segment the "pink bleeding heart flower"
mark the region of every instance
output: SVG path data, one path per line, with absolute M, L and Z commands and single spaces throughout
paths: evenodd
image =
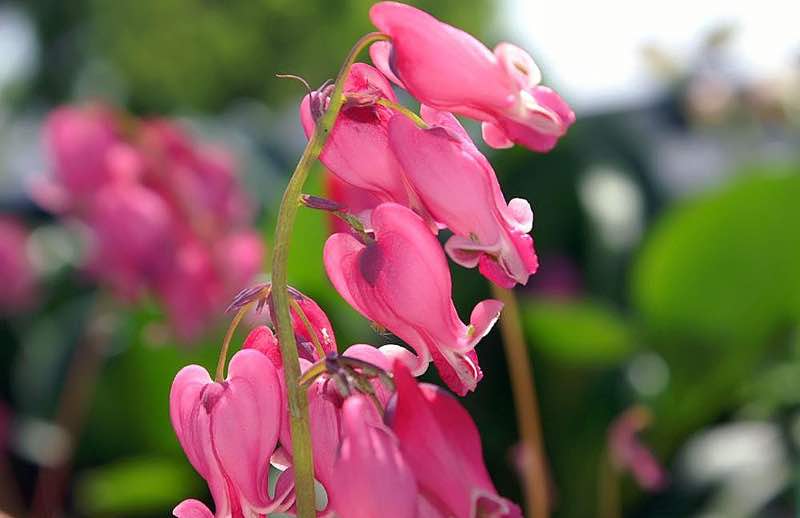
M 380 202 L 392 201 L 412 208 L 420 213 L 425 214 L 413 191 L 405 183 L 402 170 L 390 149 L 387 134 L 387 122 L 397 112 L 376 102 L 382 98 L 397 103 L 396 97 L 387 79 L 372 66 L 362 63 L 355 63 L 352 67 L 344 86 L 344 94 L 355 100 L 345 103 L 339 114 L 320 156 L 321 162 L 342 181 L 356 189 L 364 190 Z M 300 111 L 302 123 L 307 136 L 312 135 L 316 122 L 311 93 L 302 100 Z M 364 219 L 368 221 L 368 214 Z
M 87 198 L 112 179 L 111 171 L 109 167 L 109 152 L 120 143 L 113 114 L 105 108 L 95 106 L 84 109 L 72 107 L 62 107 L 52 112 L 45 121 L 44 136 L 45 143 L 53 163 L 55 175 L 54 185 L 61 189 L 68 202 L 72 203 Z
M 452 114 L 438 111 L 423 105 L 421 112 L 423 118 L 431 125 L 432 129 L 421 129 L 407 117 L 398 114 L 389 121 L 389 139 L 391 147 L 404 169 L 407 178 L 434 219 L 443 223 L 455 234 L 446 244 L 446 250 L 454 261 L 465 267 L 478 267 L 483 274 L 498 285 L 509 288 L 517 283 L 525 284 L 538 267 L 538 262 L 529 233 L 532 227 L 533 216 L 530 206 L 526 200 L 516 198 L 506 203 L 495 173 L 489 162 L 477 149 L 466 132 Z
M 638 435 L 651 421 L 651 415 L 645 407 L 634 406 L 616 418 L 610 427 L 608 433 L 608 443 L 612 461 L 617 469 L 621 471 L 629 471 L 641 488 L 650 491 L 657 491 L 664 488 L 667 484 L 667 476 L 665 471 L 658 460 L 648 447 L 643 443 Z
M 335 465 L 336 475 L 329 489 L 329 498 L 337 516 L 341 518 L 373 518 L 377 516 L 388 515 L 398 518 L 416 518 L 417 488 L 413 473 L 403 457 L 396 437 L 382 422 L 374 406 L 365 396 L 357 395 L 347 398 L 342 409 L 342 423 L 341 440 Z
M 230 362 L 228 378 L 222 382 L 214 382 L 205 369 L 196 365 L 186 366 L 175 376 L 170 395 L 170 418 L 178 439 L 192 465 L 207 482 L 215 504 L 217 517 L 249 518 L 285 509 L 293 486 L 285 481 L 278 483 L 278 491 L 271 497 L 268 491 L 269 460 L 277 444 L 284 406 L 276 370 L 268 358 L 258 351 L 250 349 L 237 352 Z M 212 515 L 188 500 L 176 508 L 176 516 L 193 518 Z M 290 480 L 292 473 L 287 470 L 281 477 Z
M 574 113 L 555 91 L 539 85 L 542 76 L 532 58 L 522 49 L 507 43 L 500 43 L 493 52 L 472 36 L 437 19 L 425 12 L 405 4 L 393 2 L 379 2 L 370 9 L 370 18 L 378 29 L 391 37 L 391 42 L 379 42 L 372 45 L 370 52 L 373 61 L 380 70 L 424 104 L 484 121 L 484 138 L 491 147 L 507 147 L 517 142 L 535 151 L 548 152 L 574 121 Z
M 474 349 L 479 340 L 489 331 L 498 317 L 503 304 L 495 300 L 485 300 L 473 309 L 469 326 L 461 321 L 451 299 L 452 283 L 446 259 L 439 244 L 422 219 L 408 208 L 392 203 L 384 203 L 373 211 L 371 219 L 376 241 L 364 244 L 350 234 L 340 233 L 332 235 L 325 244 L 324 261 L 327 273 L 336 289 L 352 306 L 366 317 L 384 327 L 414 348 L 417 354 L 411 367 L 416 376 L 425 371 L 430 360 L 435 362 L 444 381 L 456 392 L 462 395 L 475 388 L 482 375 Z
M 394 368 L 394 378 L 397 389 L 396 396 L 386 413 L 385 421 L 398 438 L 403 457 L 414 472 L 419 490 L 428 505 L 437 509 L 441 515 L 462 518 L 494 517 L 499 518 L 523 518 L 518 506 L 497 494 L 483 462 L 481 441 L 477 428 L 467 412 L 452 395 L 433 385 L 417 383 L 403 363 L 397 362 Z
M 90 231 L 90 257 L 87 269 L 95 278 L 110 285 L 117 295 L 128 300 L 135 299 L 152 283 L 161 278 L 169 267 L 177 248 L 174 219 L 168 207 L 160 196 L 153 191 L 136 183 L 113 183 L 99 189 L 87 207 L 85 213 L 85 221 Z

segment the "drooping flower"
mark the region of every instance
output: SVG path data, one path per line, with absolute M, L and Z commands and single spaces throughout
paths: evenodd
M 486 142 L 492 147 L 509 147 L 515 142 L 539 152 L 549 151 L 574 121 L 574 113 L 555 91 L 539 85 L 542 76 L 532 58 L 523 50 L 508 43 L 500 43 L 493 52 L 469 34 L 442 22 L 425 12 L 405 4 L 393 2 L 379 2 L 370 9 L 370 18 L 377 28 L 391 37 L 391 41 L 374 43 L 370 50 L 372 60 L 383 73 L 408 91 L 423 104 L 483 121 L 483 132 Z
M 277 444 L 283 410 L 282 393 L 274 366 L 266 356 L 254 349 L 239 351 L 230 362 L 228 378 L 222 382 L 214 382 L 205 369 L 196 365 L 186 366 L 175 376 L 170 395 L 170 411 L 171 421 L 179 441 L 192 465 L 207 482 L 213 498 L 217 517 L 247 518 L 285 509 L 290 503 L 292 472 L 287 470 L 280 476 L 287 479 L 278 483 L 279 490 L 271 497 L 267 485 L 270 466 L 269 460 Z M 176 507 L 175 514 L 180 518 L 212 515 L 202 504 L 187 501 Z
M 416 376 L 423 372 L 431 359 L 435 362 L 442 378 L 456 392 L 462 395 L 475 388 L 482 375 L 474 350 L 475 345 L 491 328 L 498 317 L 503 304 L 494 300 L 482 301 L 474 309 L 468 326 L 461 321 L 451 299 L 452 283 L 445 256 L 439 244 L 422 219 L 409 209 L 395 203 L 385 203 L 373 210 L 372 219 L 375 241 L 365 244 L 348 233 L 333 234 L 325 244 L 324 257 L 326 271 L 336 289 L 352 306 L 366 317 L 384 327 L 413 347 L 417 355 L 410 367 Z
M 465 131 L 452 114 L 423 106 L 421 112 L 423 119 L 431 125 L 431 129 L 421 129 L 405 116 L 397 115 L 389 121 L 389 140 L 392 150 L 402 165 L 408 181 L 434 219 L 442 223 L 455 234 L 446 244 L 446 251 L 454 261 L 465 267 L 479 267 L 481 273 L 500 286 L 513 287 L 516 283 L 525 284 L 538 267 L 538 262 L 529 233 L 532 227 L 533 214 L 527 200 L 516 198 L 506 203 L 495 173 L 487 159 L 478 151 Z
M 436 386 L 417 382 L 405 366 L 398 362 L 394 368 L 394 378 L 397 389 L 396 398 L 388 409 L 385 420 L 398 439 L 403 456 L 413 472 L 425 505 L 435 508 L 441 515 L 462 518 L 494 517 L 499 518 L 523 518 L 520 509 L 512 502 L 498 495 L 491 481 L 483 461 L 481 442 L 477 428 L 467 412 L 453 396 Z
M 372 518 L 383 515 L 390 515 L 397 518 L 416 518 L 417 490 L 414 476 L 401 452 L 399 443 L 393 432 L 383 424 L 373 404 L 364 395 L 354 395 L 345 400 L 342 408 L 341 439 L 334 467 L 336 475 L 332 480 L 329 493 L 332 506 L 339 518 Z

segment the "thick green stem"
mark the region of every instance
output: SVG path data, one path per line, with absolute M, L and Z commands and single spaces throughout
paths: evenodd
M 300 373 L 297 348 L 290 317 L 287 269 L 290 241 L 299 203 L 299 197 L 310 170 L 320 153 L 342 106 L 344 82 L 357 55 L 367 46 L 375 41 L 386 40 L 388 36 L 378 33 L 370 33 L 358 40 L 351 50 L 341 68 L 327 110 L 317 122 L 316 128 L 300 159 L 284 193 L 278 215 L 272 266 L 272 300 L 283 361 L 292 439 L 292 453 L 295 477 L 297 514 L 299 518 L 311 518 L 316 517 L 314 487 L 314 480 L 307 394 L 298 384 Z
M 507 359 L 521 443 L 521 465 L 523 473 L 523 482 L 526 501 L 527 516 L 531 518 L 547 518 L 549 514 L 548 479 L 547 468 L 540 421 L 538 404 L 533 374 L 522 329 L 518 305 L 513 291 L 492 285 L 494 297 L 502 301 L 505 305 L 499 322 Z

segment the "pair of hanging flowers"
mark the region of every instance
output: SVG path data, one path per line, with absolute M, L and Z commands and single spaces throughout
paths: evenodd
M 520 508 L 496 493 L 484 465 L 480 437 L 473 421 L 452 395 L 415 379 L 433 362 L 448 387 L 460 396 L 475 389 L 482 376 L 475 347 L 499 317 L 503 304 L 495 299 L 477 303 L 467 324 L 456 313 L 446 255 L 459 265 L 474 269 L 503 289 L 526 283 L 538 265 L 531 236 L 533 215 L 529 203 L 521 199 L 506 201 L 490 163 L 480 152 L 453 114 L 481 120 L 483 138 L 492 148 L 519 144 L 540 152 L 550 150 L 575 119 L 571 110 L 555 92 L 539 84 L 540 74 L 529 54 L 505 42 L 491 51 L 471 36 L 410 6 L 382 1 L 371 8 L 370 17 L 382 34 L 365 36 L 374 66 L 352 62 L 357 45 L 336 81 L 308 94 L 300 105 L 301 121 L 311 141 L 287 190 L 279 217 L 273 283 L 247 290 L 233 302 L 239 317 L 253 305 L 266 310 L 278 333 L 265 326 L 254 329 L 230 363 L 227 378 L 219 368 L 215 380 L 202 367 L 191 365 L 178 372 L 170 394 L 171 422 L 192 465 L 208 481 L 216 512 L 195 500 L 184 501 L 174 511 L 179 518 L 255 517 L 277 512 L 311 516 L 304 470 L 310 470 L 328 497 L 319 514 L 344 518 L 377 517 L 521 517 Z M 308 164 L 318 157 L 335 177 L 339 202 L 304 197 L 307 206 L 333 211 L 347 222 L 325 244 L 323 262 L 329 278 L 342 297 L 362 315 L 395 335 L 410 347 L 355 344 L 339 355 L 330 322 L 315 302 L 285 285 L 286 249 L 280 238 L 289 231 Z M 390 83 L 402 88 L 422 103 L 419 115 L 399 104 Z M 453 233 L 442 249 L 436 234 L 446 229 Z

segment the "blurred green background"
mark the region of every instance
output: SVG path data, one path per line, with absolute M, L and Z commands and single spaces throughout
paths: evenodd
M 800 470 L 800 106 L 800 44 L 782 69 L 735 71 L 737 39 L 747 26 L 728 25 L 724 17 L 707 19 L 690 50 L 672 54 L 668 40 L 641 45 L 633 34 L 616 38 L 634 54 L 652 87 L 647 94 L 605 102 L 575 95 L 578 122 L 550 155 L 537 155 L 519 148 L 489 153 L 507 196 L 529 198 L 535 210 L 534 236 L 542 267 L 527 288 L 519 290 L 541 406 L 557 518 L 599 516 L 607 494 L 608 426 L 635 403 L 648 406 L 654 419 L 642 437 L 669 471 L 669 485 L 659 492 L 642 491 L 626 472 L 612 478 L 621 484 L 620 516 L 795 516 Z M 274 78 L 275 73 L 298 73 L 315 86 L 333 75 L 355 39 L 371 29 L 367 16 L 370 0 L 281 0 L 36 0 L 0 3 L 0 98 L 0 209 L 25 220 L 47 257 L 37 306 L 0 316 L 0 398 L 9 417 L 5 472 L 17 481 L 0 480 L 0 508 L 21 516 L 34 488 L 38 466 L 57 461 L 67 439 L 51 426 L 66 374 L 93 304 L 111 309 L 110 341 L 72 462 L 65 513 L 69 516 L 165 516 L 185 497 L 207 498 L 206 489 L 181 452 L 168 421 L 168 390 L 175 372 L 186 363 L 214 364 L 225 320 L 195 345 L 177 344 L 160 328 L 161 309 L 154 303 L 118 307 L 78 274 L 70 237 L 26 198 L 27 180 L 48 168 L 38 137 L 44 115 L 59 104 L 99 98 L 141 115 L 162 114 L 179 118 L 197 134 L 225 143 L 238 157 L 246 183 L 260 206 L 259 226 L 269 241 L 278 199 L 304 143 L 295 107 L 304 92 L 298 83 Z M 495 331 L 478 346 L 486 377 L 465 402 L 481 429 L 487 464 L 500 493 L 521 500 L 512 454 L 517 435 L 502 346 Z M 293 247 L 289 282 L 318 301 L 333 320 L 339 344 L 386 342 L 335 294 L 323 272 L 320 252 L 329 228 L 323 215 L 302 210 Z M 546 82 L 558 89 L 558 50 L 538 40 L 518 1 L 431 2 L 411 2 L 493 44 L 519 35 L 542 65 Z M 455 298 L 462 317 L 489 289 L 477 272 L 453 268 Z M 580 50 L 591 36 L 574 32 L 571 42 Z M 319 170 L 309 191 L 321 192 Z

